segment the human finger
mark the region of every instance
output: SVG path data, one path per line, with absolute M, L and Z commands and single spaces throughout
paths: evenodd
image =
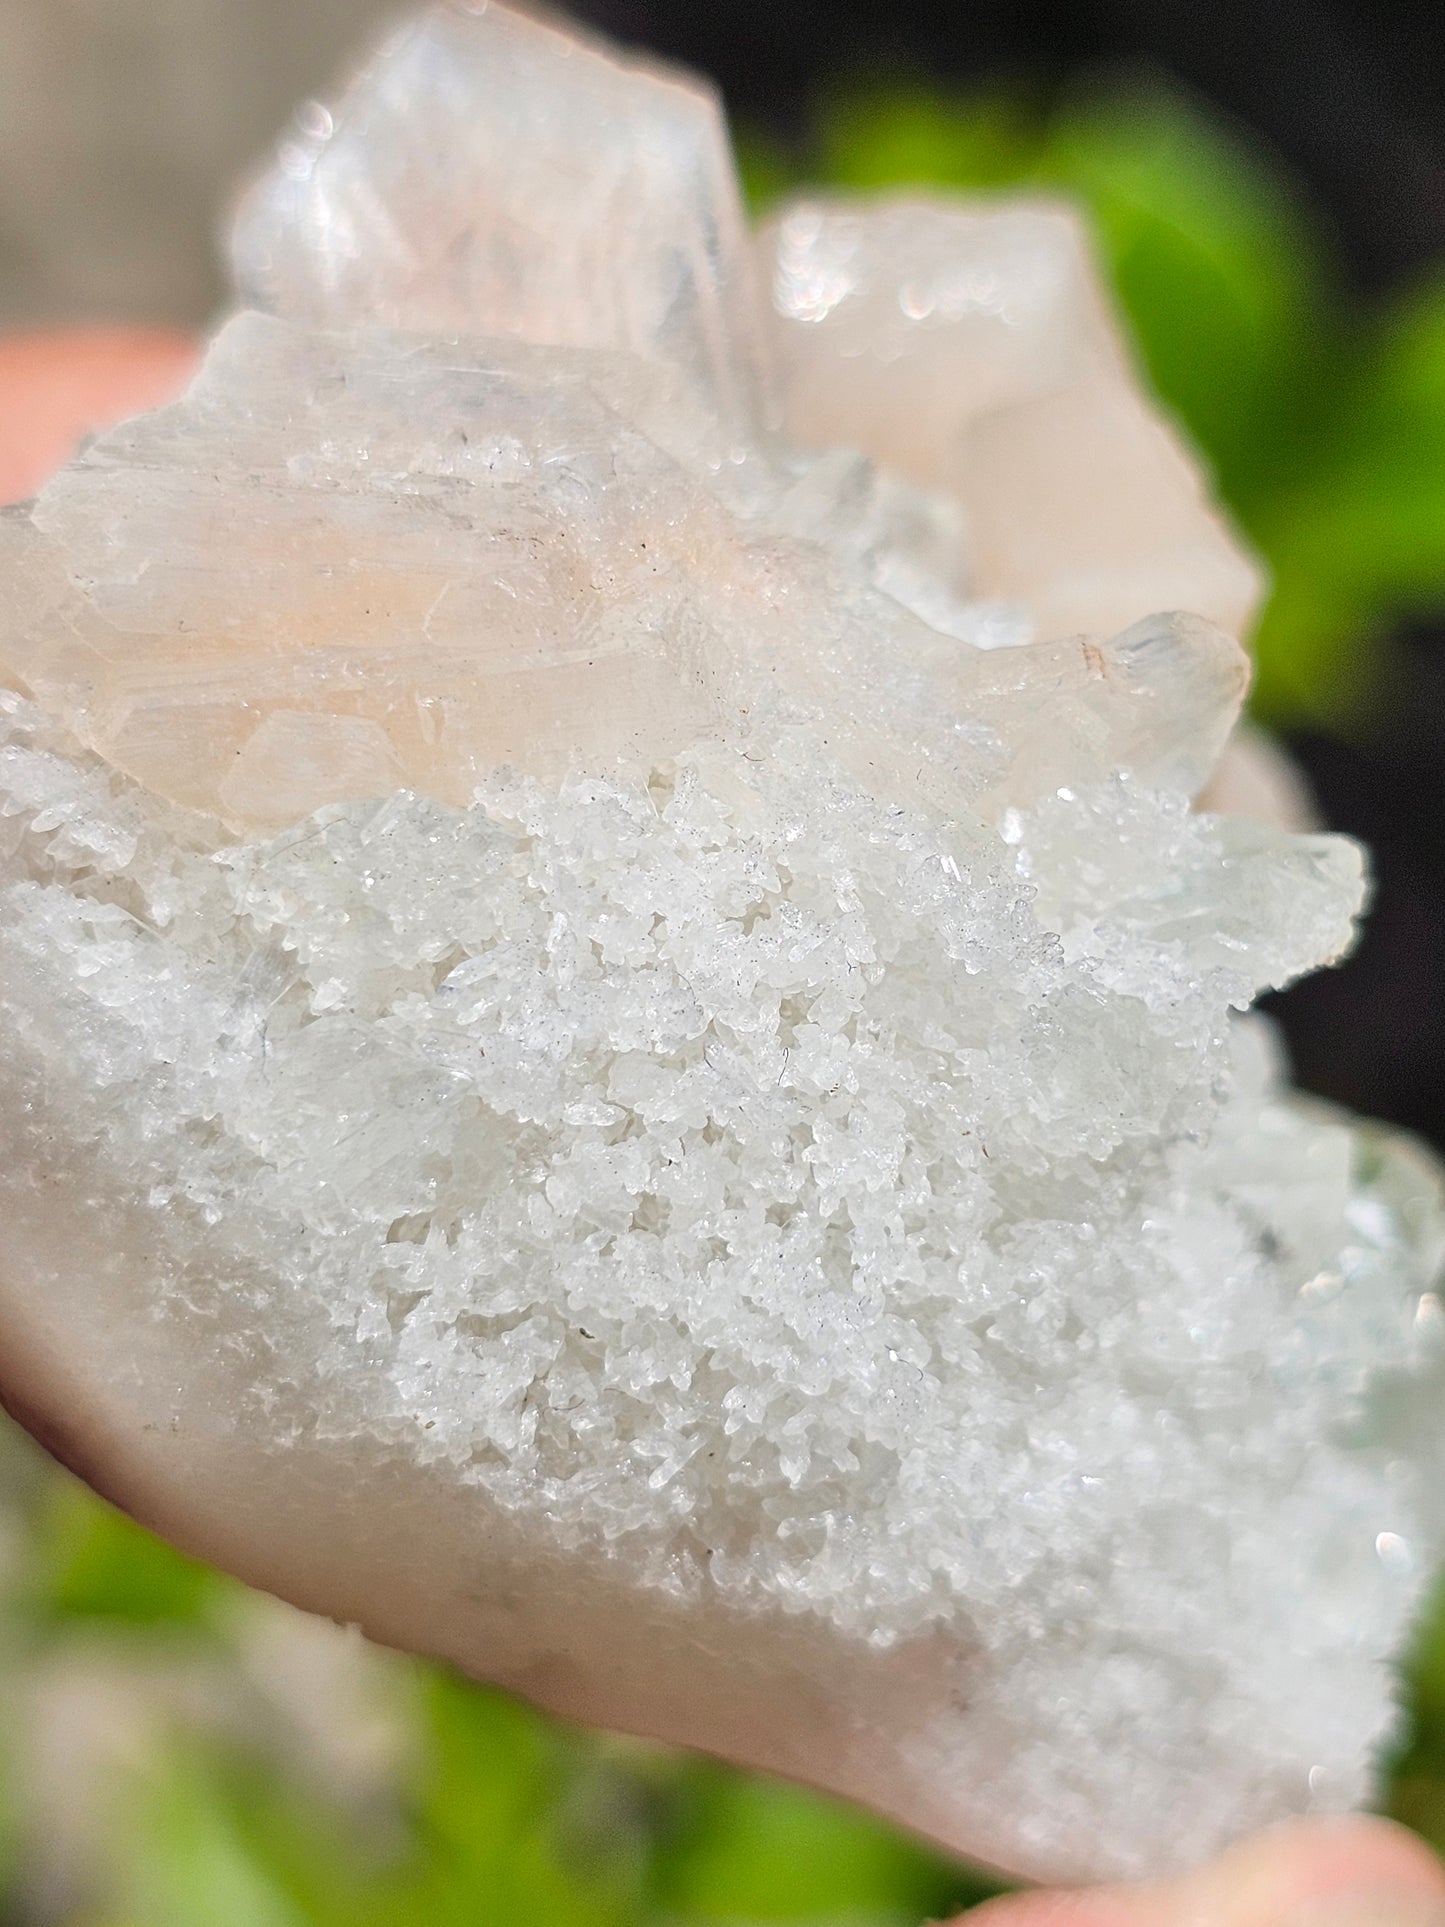
M 1419 1839 L 1389 1822 L 1356 1817 L 1293 1823 L 1254 1836 L 1204 1868 L 1178 1881 L 1133 1888 L 1100 1889 L 1076 1894 L 1023 1894 L 990 1904 L 967 1916 L 967 1927 L 1445 1927 L 1445 1870 Z
M 134 414 L 162 405 L 180 392 L 195 367 L 198 352 L 193 338 L 177 330 L 83 328 L 0 335 L 0 504 L 26 499 L 69 457 L 84 438 Z

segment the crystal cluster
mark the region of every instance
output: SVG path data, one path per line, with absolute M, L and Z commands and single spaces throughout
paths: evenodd
M 315 107 L 240 212 L 234 254 L 242 302 L 183 402 L 104 437 L 0 530 L 0 1092 L 0 1390 L 51 1446 L 145 1520 L 261 1585 L 591 1721 L 658 1734 L 834 1787 L 988 1861 L 1043 1878 L 1159 1870 L 1273 1816 L 1358 1802 L 1394 1720 L 1390 1670 L 1438 1546 L 1441 1193 L 1422 1154 L 1289 1095 L 1251 999 L 1346 948 L 1362 893 L 1355 846 L 1193 809 L 1237 720 L 1256 573 L 1207 503 L 1193 463 L 1141 397 L 1072 216 L 1044 205 L 798 204 L 752 242 L 707 94 L 496 5 L 455 3 L 401 31 L 334 110 Z

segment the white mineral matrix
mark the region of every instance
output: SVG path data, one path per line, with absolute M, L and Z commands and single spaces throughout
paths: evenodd
M 336 106 L 310 106 L 236 227 L 238 306 L 186 400 L 102 438 L 0 531 L 0 1376 L 6 1402 L 69 1461 L 148 1523 L 260 1585 L 591 1721 L 663 1736 L 832 1787 L 997 1866 L 1044 1878 L 1158 1872 L 1276 1816 L 1362 1801 L 1396 1720 L 1393 1666 L 1441 1540 L 1441 1193 L 1422 1154 L 1289 1094 L 1252 998 L 1344 950 L 1362 897 L 1356 847 L 1193 809 L 1238 717 L 1256 576 L 1137 386 L 1072 216 L 1033 201 L 803 202 L 750 239 L 715 103 L 700 87 L 493 5 L 453 3 L 401 31 Z

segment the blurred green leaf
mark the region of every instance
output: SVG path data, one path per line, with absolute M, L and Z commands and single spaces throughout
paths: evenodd
M 194 1920 L 206 1927 L 254 1922 L 256 1927 L 418 1927 L 429 1915 L 409 1909 L 416 1879 L 416 1846 L 391 1814 L 377 1813 L 375 1823 L 337 1803 L 330 1790 L 295 1771 L 293 1763 L 242 1742 L 174 1728 L 158 1734 L 148 1763 L 124 1775 L 115 1801 L 112 1854 L 115 1886 L 128 1927 L 169 1927 L 169 1922 Z M 201 1894 L 214 1912 L 185 1913 L 188 1894 Z
M 1332 545 L 1329 519 L 1287 502 L 1262 508 L 1253 534 L 1271 572 L 1272 588 L 1251 643 L 1257 666 L 1250 707 L 1259 720 L 1276 727 L 1300 724 L 1343 730 L 1376 706 L 1390 672 L 1393 647 L 1385 612 L 1348 567 L 1348 551 Z
M 1445 280 L 1420 287 L 1389 310 L 1361 340 L 1356 358 L 1358 377 L 1343 389 L 1337 438 L 1330 467 L 1316 480 L 1310 501 L 1313 512 L 1339 536 L 1351 538 L 1351 572 L 1379 593 L 1392 593 L 1406 601 L 1438 599 L 1445 584 Z
M 659 1899 L 665 1912 L 697 1922 L 826 1922 L 828 1927 L 918 1922 L 955 1910 L 998 1889 L 973 1881 L 878 1821 L 840 1803 L 792 1786 L 698 1765 L 661 1873 Z
M 1445 1772 L 1445 1582 L 1437 1588 L 1422 1622 L 1407 1669 L 1407 1677 L 1416 1728 L 1416 1745 L 1423 1736 L 1428 1741 L 1441 1769 Z
M 1405 1671 L 1407 1729 L 1394 1759 L 1389 1764 L 1385 1811 L 1420 1834 L 1439 1852 L 1445 1853 L 1445 1583 L 1439 1584 L 1419 1627 Z
M 198 1626 L 204 1621 L 219 1591 L 228 1584 L 209 1568 L 182 1555 L 66 1476 L 57 1476 L 36 1520 L 31 1606 L 42 1619 L 126 1621 L 134 1625 Z
M 793 161 L 786 148 L 773 137 L 758 129 L 743 127 L 736 131 L 734 141 L 735 157 L 746 203 L 757 215 L 765 214 L 772 205 L 793 189 L 796 179 Z
M 818 114 L 817 172 L 825 183 L 853 191 L 937 184 L 973 190 L 1001 187 L 1025 178 L 1036 165 L 1041 131 L 1036 111 L 1024 93 L 998 88 L 953 98 L 925 86 L 897 84 L 841 92 L 823 105 Z
M 438 1670 L 424 1689 L 429 1746 L 418 1789 L 416 1817 L 421 1854 L 412 1874 L 397 1882 L 377 1918 L 392 1927 L 466 1923 L 471 1927 L 634 1927 L 643 1918 L 649 1873 L 648 1842 L 640 1808 L 630 1807 L 625 1777 L 611 1773 L 589 1744 L 503 1694 L 473 1687 Z
M 128 1927 L 314 1927 L 244 1835 L 233 1805 L 206 1760 L 179 1746 L 135 1779 L 122 1806 L 117 1856 L 118 1912 Z

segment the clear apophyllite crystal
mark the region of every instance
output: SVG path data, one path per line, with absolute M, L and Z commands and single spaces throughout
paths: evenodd
M 752 251 L 709 97 L 495 5 L 443 7 L 402 33 L 247 198 L 236 245 L 244 297 L 186 400 L 95 443 L 27 509 L 2 517 L 0 808 L 0 1392 L 55 1448 L 148 1521 L 260 1584 L 594 1721 L 661 1734 L 835 1787 L 998 1864 L 1045 1876 L 1164 1868 L 1273 1815 L 1358 1801 L 1393 1716 L 1388 1670 L 1438 1547 L 1441 1196 L 1424 1156 L 1288 1095 L 1250 998 L 1342 951 L 1361 895 L 1355 847 L 1192 811 L 1239 710 L 1254 574 L 1135 386 L 1071 217 L 1035 206 L 800 205 Z

